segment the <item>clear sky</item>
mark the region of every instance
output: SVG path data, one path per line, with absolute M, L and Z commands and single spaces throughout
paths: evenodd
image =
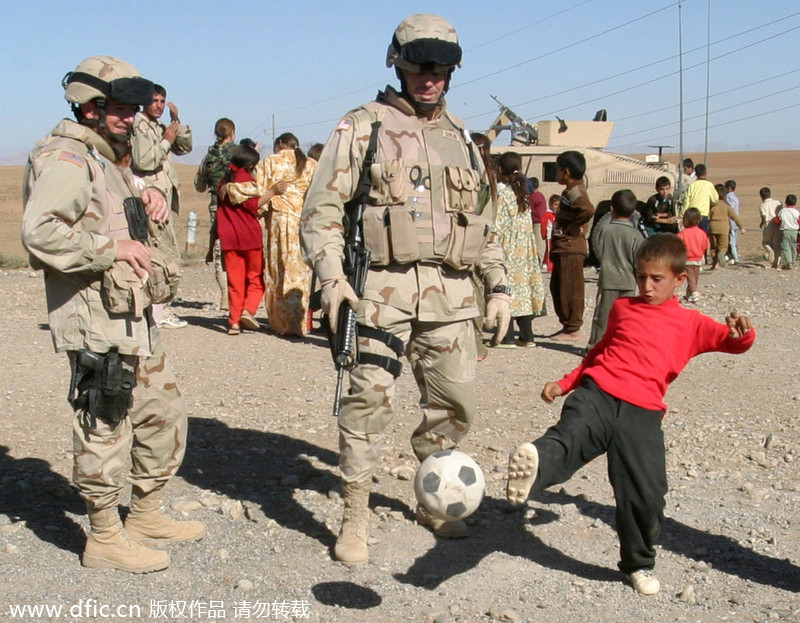
M 94 54 L 116 55 L 134 64 L 146 77 L 164 85 L 180 110 L 182 121 L 192 126 L 197 148 L 190 161 L 201 158 L 201 148 L 211 143 L 215 120 L 224 115 L 236 121 L 238 138 L 249 136 L 269 146 L 274 132 L 295 132 L 303 146 L 324 141 L 344 112 L 370 99 L 386 84 L 396 84 L 393 70 L 385 68 L 386 50 L 397 23 L 412 13 L 431 12 L 444 16 L 456 26 L 464 52 L 463 67 L 456 70 L 447 99 L 450 107 L 472 130 L 485 131 L 499 111 L 489 94 L 493 94 L 530 122 L 551 118 L 591 119 L 601 107 L 616 124 L 609 148 L 636 153 L 655 143 L 678 146 L 679 94 L 679 0 L 449 1 L 322 0 L 213 2 L 207 0 L 85 3 L 37 0 L 19 2 L 1 1 L 0 39 L 3 43 L 0 133 L 0 157 L 25 152 L 61 118 L 70 114 L 59 82 L 81 59 Z M 800 124 L 796 123 L 800 102 L 800 61 L 794 51 L 800 28 L 800 3 L 796 0 L 710 0 L 711 21 L 708 25 L 709 0 L 682 0 L 680 13 L 682 20 L 685 151 L 703 151 L 708 76 L 709 150 L 800 148 Z M 497 140 L 507 144 L 507 132 Z

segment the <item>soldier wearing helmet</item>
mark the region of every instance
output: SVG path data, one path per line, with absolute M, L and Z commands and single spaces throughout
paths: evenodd
M 73 408 L 74 481 L 87 507 L 90 528 L 82 558 L 83 566 L 143 573 L 167 568 L 170 559 L 166 552 L 145 547 L 141 540 L 190 541 L 204 537 L 204 526 L 198 522 L 176 522 L 161 514 L 161 490 L 182 462 L 187 432 L 186 409 L 148 306 L 163 282 L 163 255 L 148 245 L 148 220 L 164 222 L 169 212 L 164 194 L 152 187 L 138 192 L 130 172 L 116 166 L 112 144 L 129 140 L 135 111 L 150 102 L 154 86 L 131 65 L 112 56 L 93 56 L 82 61 L 63 81 L 66 99 L 70 102 L 76 120 L 63 119 L 30 154 L 25 173 L 22 239 L 33 267 L 44 271 L 49 324 L 56 352 L 66 352 L 72 370 L 68 400 Z M 123 527 L 118 510 L 126 478 L 133 482 L 130 512 Z
M 466 436 L 476 411 L 474 383 L 477 353 L 472 319 L 480 315 L 469 274 L 474 270 L 484 281 L 488 295 L 487 321 L 507 326 L 509 298 L 503 254 L 492 226 L 493 206 L 477 215 L 478 191 L 488 180 L 482 161 L 462 122 L 449 112 L 444 98 L 452 72 L 461 62 L 461 48 L 454 28 L 440 16 L 426 14 L 408 17 L 397 27 L 387 53 L 387 66 L 394 66 L 401 85 L 400 92 L 388 85 L 377 99 L 347 113 L 329 137 L 307 195 L 300 225 L 305 256 L 320 281 L 322 307 L 334 325 L 341 303 L 349 304 L 357 311 L 359 363 L 350 373 L 350 390 L 342 400 L 339 420 L 344 516 L 333 554 L 348 565 L 366 562 L 371 481 L 378 463 L 382 432 L 391 420 L 399 353 L 406 355 L 420 389 L 423 420 L 412 435 L 412 448 L 420 461 L 439 450 L 455 447 Z M 363 295 L 358 299 L 343 273 L 343 224 L 346 202 L 355 197 L 368 143 L 375 143 L 376 158 L 370 169 L 371 185 L 362 220 L 365 245 L 372 255 Z M 466 537 L 464 522 L 440 522 L 418 506 L 416 519 L 440 537 Z

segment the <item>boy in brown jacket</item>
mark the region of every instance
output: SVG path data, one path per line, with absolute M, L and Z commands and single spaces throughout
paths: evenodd
M 561 196 L 561 205 L 554 224 L 550 256 L 553 264 L 550 286 L 554 309 L 563 328 L 551 338 L 558 341 L 579 341 L 583 337 L 579 330 L 583 323 L 584 301 L 584 282 L 583 271 L 584 261 L 589 252 L 586 236 L 587 227 L 595 211 L 583 184 L 586 165 L 584 156 L 576 151 L 566 151 L 557 156 L 557 181 L 566 187 Z
M 746 232 L 739 217 L 733 209 L 725 200 L 727 191 L 724 185 L 718 183 L 715 188 L 719 196 L 720 200 L 710 208 L 709 227 L 709 238 L 711 254 L 711 264 L 710 269 L 714 270 L 718 264 L 723 267 L 726 265 L 726 256 L 729 240 L 731 219 L 738 226 L 742 234 Z

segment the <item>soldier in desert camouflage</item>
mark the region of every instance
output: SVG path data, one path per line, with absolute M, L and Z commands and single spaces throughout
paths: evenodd
M 475 214 L 481 184 L 487 181 L 483 163 L 462 122 L 447 111 L 444 97 L 454 68 L 461 63 L 461 49 L 454 29 L 446 20 L 434 15 L 413 15 L 399 24 L 388 51 L 387 66 L 395 66 L 402 90 L 387 86 L 376 100 L 348 113 L 334 130 L 325 147 L 307 195 L 301 222 L 303 250 L 321 285 L 322 307 L 334 325 L 340 304 L 345 300 L 358 312 L 360 364 L 350 374 L 350 391 L 343 399 L 340 420 L 340 461 L 345 506 L 342 525 L 334 550 L 336 559 L 349 564 L 364 563 L 368 557 L 368 503 L 373 474 L 378 462 L 382 432 L 391 420 L 398 352 L 406 354 L 421 392 L 422 421 L 412 435 L 412 447 L 420 461 L 436 451 L 455 447 L 467 433 L 477 410 L 474 383 L 477 354 L 472 320 L 479 312 L 469 274 L 473 269 L 483 278 L 488 295 L 487 320 L 490 326 L 497 322 L 502 336 L 508 323 L 510 300 L 502 251 L 492 227 L 493 208 Z M 377 133 L 377 158 L 371 169 L 371 188 L 363 218 L 365 245 L 372 254 L 364 295 L 358 300 L 342 272 L 344 203 L 354 196 L 375 120 L 381 121 Z M 466 524 L 436 520 L 418 506 L 416 519 L 440 537 L 467 537 Z
M 170 210 L 168 219 L 157 226 L 157 242 L 159 247 L 180 263 L 181 256 L 173 221 L 180 212 L 180 183 L 178 173 L 171 155 L 184 155 L 190 153 L 193 146 L 192 132 L 190 126 L 181 123 L 177 106 L 172 101 L 166 101 L 166 90 L 160 85 L 155 84 L 152 101 L 135 116 L 133 130 L 130 140 L 132 151 L 132 168 L 134 175 L 142 179 L 146 185 L 154 187 L 162 191 L 166 197 Z M 167 307 L 155 305 L 153 311 L 159 328 L 184 328 L 188 323 L 184 320 L 180 319 Z M 170 111 L 170 125 L 165 125 L 160 119 L 166 107 Z
M 206 530 L 200 522 L 175 522 L 161 513 L 161 490 L 182 463 L 188 431 L 185 403 L 175 381 L 149 307 L 107 311 L 115 282 L 106 281 L 109 275 L 125 275 L 133 300 L 140 300 L 154 272 L 152 260 L 158 252 L 132 237 L 125 210 L 135 205 L 147 229 L 140 198 L 151 221 L 164 223 L 170 212 L 163 193 L 152 186 L 137 192 L 131 173 L 116 166 L 112 143 L 128 141 L 136 109 L 150 101 L 153 85 L 130 64 L 108 55 L 86 58 L 64 78 L 65 95 L 77 120 L 63 119 L 31 153 L 25 175 L 22 241 L 30 256 L 31 266 L 44 271 L 49 324 L 56 351 L 67 353 L 72 373 L 69 398 L 76 413 L 73 422 L 74 482 L 86 504 L 90 527 L 82 560 L 84 566 L 144 573 L 169 567 L 169 554 L 143 546 L 142 540 L 191 541 L 202 539 Z M 131 508 L 123 528 L 118 508 L 126 479 L 132 482 Z

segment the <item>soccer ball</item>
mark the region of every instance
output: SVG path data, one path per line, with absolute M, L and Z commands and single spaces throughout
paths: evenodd
M 483 472 L 477 463 L 466 454 L 457 450 L 449 449 L 432 454 L 423 461 L 416 474 L 414 488 L 418 502 L 433 516 L 445 521 L 452 521 L 465 518 L 473 513 L 479 506 L 484 494 L 485 482 Z

